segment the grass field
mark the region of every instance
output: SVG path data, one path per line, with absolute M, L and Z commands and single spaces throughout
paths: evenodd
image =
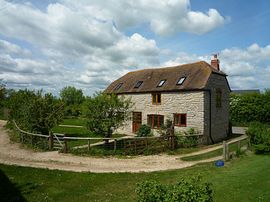
M 136 195 L 134 191 L 137 182 L 152 179 L 165 183 L 175 183 L 181 178 L 188 176 L 195 176 L 200 175 L 207 181 L 213 183 L 215 201 L 238 201 L 242 202 L 253 201 L 270 201 L 270 156 L 260 156 L 251 154 L 234 160 L 220 168 L 215 167 L 213 163 L 199 165 L 186 169 L 162 172 L 144 173 L 133 174 L 129 173 L 115 174 L 111 173 L 107 174 L 81 173 L 77 173 L 60 171 L 51 171 L 44 169 L 38 169 L 23 167 L 0 165 L 0 188 L 1 202 L 4 198 L 13 197 L 23 198 L 29 201 L 121 201 L 136 201 Z

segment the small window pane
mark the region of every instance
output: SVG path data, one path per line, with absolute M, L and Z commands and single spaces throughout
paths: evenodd
M 158 85 L 157 87 L 159 87 L 163 86 L 163 84 L 167 81 L 165 80 L 161 80 Z
M 135 86 L 134 88 L 139 88 L 143 82 L 144 81 L 138 81 Z
M 157 127 L 160 127 L 164 125 L 164 117 L 165 116 L 161 115 L 158 117 L 160 118 L 159 122 L 159 126 Z
M 161 103 L 161 94 L 157 94 L 157 103 Z
M 186 125 L 186 116 L 187 115 L 183 114 L 181 116 L 181 125 Z
M 187 77 L 182 77 L 178 80 L 177 85 L 182 85 L 186 78 Z
M 152 104 L 160 104 L 161 102 L 161 94 L 159 93 L 153 93 L 152 96 Z

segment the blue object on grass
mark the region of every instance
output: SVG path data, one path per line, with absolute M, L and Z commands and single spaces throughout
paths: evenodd
M 223 160 L 219 160 L 215 162 L 215 165 L 218 167 L 223 167 L 224 165 L 224 161 Z

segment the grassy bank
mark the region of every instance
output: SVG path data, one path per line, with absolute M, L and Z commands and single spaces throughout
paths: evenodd
M 134 191 L 137 182 L 145 180 L 154 179 L 163 183 L 175 183 L 178 179 L 188 176 L 200 175 L 204 178 L 202 179 L 213 183 L 215 201 L 270 201 L 270 169 L 270 156 L 260 156 L 250 155 L 232 161 L 221 168 L 217 168 L 211 163 L 200 165 L 186 169 L 162 172 L 130 174 L 131 173 L 111 174 L 78 173 L 59 171 L 51 171 L 44 169 L 27 168 L 12 166 L 0 165 L 1 172 L 0 181 L 0 188 L 1 200 L 7 195 L 22 197 L 29 201 L 136 201 L 136 196 Z

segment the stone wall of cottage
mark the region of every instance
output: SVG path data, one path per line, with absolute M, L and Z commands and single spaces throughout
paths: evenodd
M 205 130 L 205 125 L 204 120 L 205 116 L 204 111 L 205 92 L 201 91 L 188 91 L 186 92 L 175 92 L 161 93 L 161 104 L 152 104 L 152 93 L 130 94 L 125 95 L 126 98 L 130 98 L 133 103 L 132 111 L 137 112 L 142 112 L 142 124 L 147 124 L 147 115 L 153 114 L 162 115 L 164 116 L 164 123 L 168 119 L 173 120 L 173 113 L 187 113 L 187 127 L 181 127 L 175 126 L 175 131 L 185 131 L 192 127 L 198 130 L 198 132 L 203 133 Z M 119 128 L 116 132 L 121 133 L 132 135 L 132 119 L 129 119 L 123 127 Z
M 212 74 L 209 79 L 207 85 L 207 89 L 211 89 L 211 125 L 212 131 L 211 135 L 214 142 L 217 142 L 227 137 L 229 128 L 229 98 L 230 90 L 227 83 L 226 77 L 216 74 Z M 206 92 L 205 96 L 204 107 L 206 112 L 205 115 L 204 130 L 205 128 L 204 133 L 209 135 L 210 113 L 210 101 L 209 96 L 210 98 L 210 92 Z M 221 107 L 217 107 L 216 104 L 216 95 L 217 89 L 220 89 L 222 93 L 221 102 Z M 208 141 L 208 143 L 211 143 L 211 140 L 209 136 Z

